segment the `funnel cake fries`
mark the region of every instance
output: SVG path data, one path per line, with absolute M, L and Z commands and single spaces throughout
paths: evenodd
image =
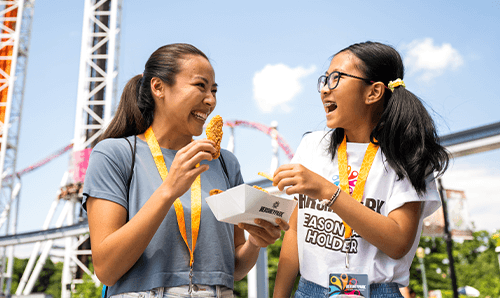
M 209 191 L 209 196 L 210 196 L 222 193 L 223 191 L 219 189 L 213 189 Z
M 273 181 L 273 177 L 272 177 L 268 174 L 264 172 L 258 172 L 258 175 L 262 176 L 267 179 L 271 181 Z
M 223 120 L 220 115 L 216 115 L 216 116 L 212 118 L 206 129 L 206 134 L 207 138 L 215 143 L 216 153 L 211 156 L 215 159 L 219 158 L 220 154 L 220 145 L 223 133 L 222 129 L 223 125 Z
M 256 185 L 254 185 L 253 188 L 255 188 L 264 192 L 269 193 L 268 191 Z

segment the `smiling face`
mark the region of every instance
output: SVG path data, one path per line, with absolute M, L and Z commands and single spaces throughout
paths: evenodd
M 337 88 L 330 90 L 326 84 L 321 90 L 321 98 L 326 113 L 327 127 L 332 128 L 343 128 L 349 136 L 349 132 L 356 131 L 362 128 L 365 132 L 367 122 L 371 122 L 370 109 L 366 102 L 370 85 L 359 79 L 341 75 Z M 337 71 L 364 78 L 366 76 L 355 66 L 362 64 L 361 60 L 348 51 L 344 51 L 334 56 L 326 73 L 327 76 L 334 71 Z
M 205 122 L 210 114 L 214 109 L 216 105 L 216 99 L 217 85 L 215 82 L 215 74 L 210 62 L 203 57 L 190 55 L 178 61 L 180 70 L 175 79 L 175 84 L 170 86 L 158 79 L 152 81 L 152 88 L 156 103 L 154 123 L 166 129 L 171 139 L 178 138 L 190 139 L 194 136 L 198 136 L 202 134 Z

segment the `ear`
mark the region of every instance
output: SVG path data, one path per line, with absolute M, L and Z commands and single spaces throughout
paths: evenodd
M 376 103 L 381 101 L 380 100 L 384 98 L 384 95 L 386 90 L 385 85 L 381 82 L 376 82 L 372 84 L 368 90 L 368 95 L 365 102 L 368 106 L 369 105 Z
M 152 95 L 153 95 L 159 98 L 163 97 L 164 87 L 164 83 L 161 79 L 157 77 L 153 77 L 151 80 L 150 85 L 151 83 L 151 89 Z

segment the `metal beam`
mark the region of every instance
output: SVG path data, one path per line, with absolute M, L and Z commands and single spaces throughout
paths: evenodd
M 59 228 L 52 228 L 50 229 L 31 232 L 17 234 L 0 237 L 0 247 L 3 247 L 13 245 L 17 245 L 31 243 L 40 241 L 53 240 L 68 237 L 72 237 L 84 234 L 89 232 L 87 221 L 70 226 L 66 226 Z
M 441 144 L 447 148 L 454 158 L 492 150 L 500 148 L 500 122 L 495 123 L 483 126 L 446 135 L 440 137 Z

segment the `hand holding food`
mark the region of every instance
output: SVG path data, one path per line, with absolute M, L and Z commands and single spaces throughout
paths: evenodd
M 215 160 L 216 159 L 220 156 L 220 145 L 223 133 L 222 126 L 223 128 L 223 120 L 220 115 L 216 115 L 216 116 L 212 118 L 208 125 L 206 129 L 206 134 L 207 138 L 215 143 L 215 147 L 216 151 L 212 156 Z

